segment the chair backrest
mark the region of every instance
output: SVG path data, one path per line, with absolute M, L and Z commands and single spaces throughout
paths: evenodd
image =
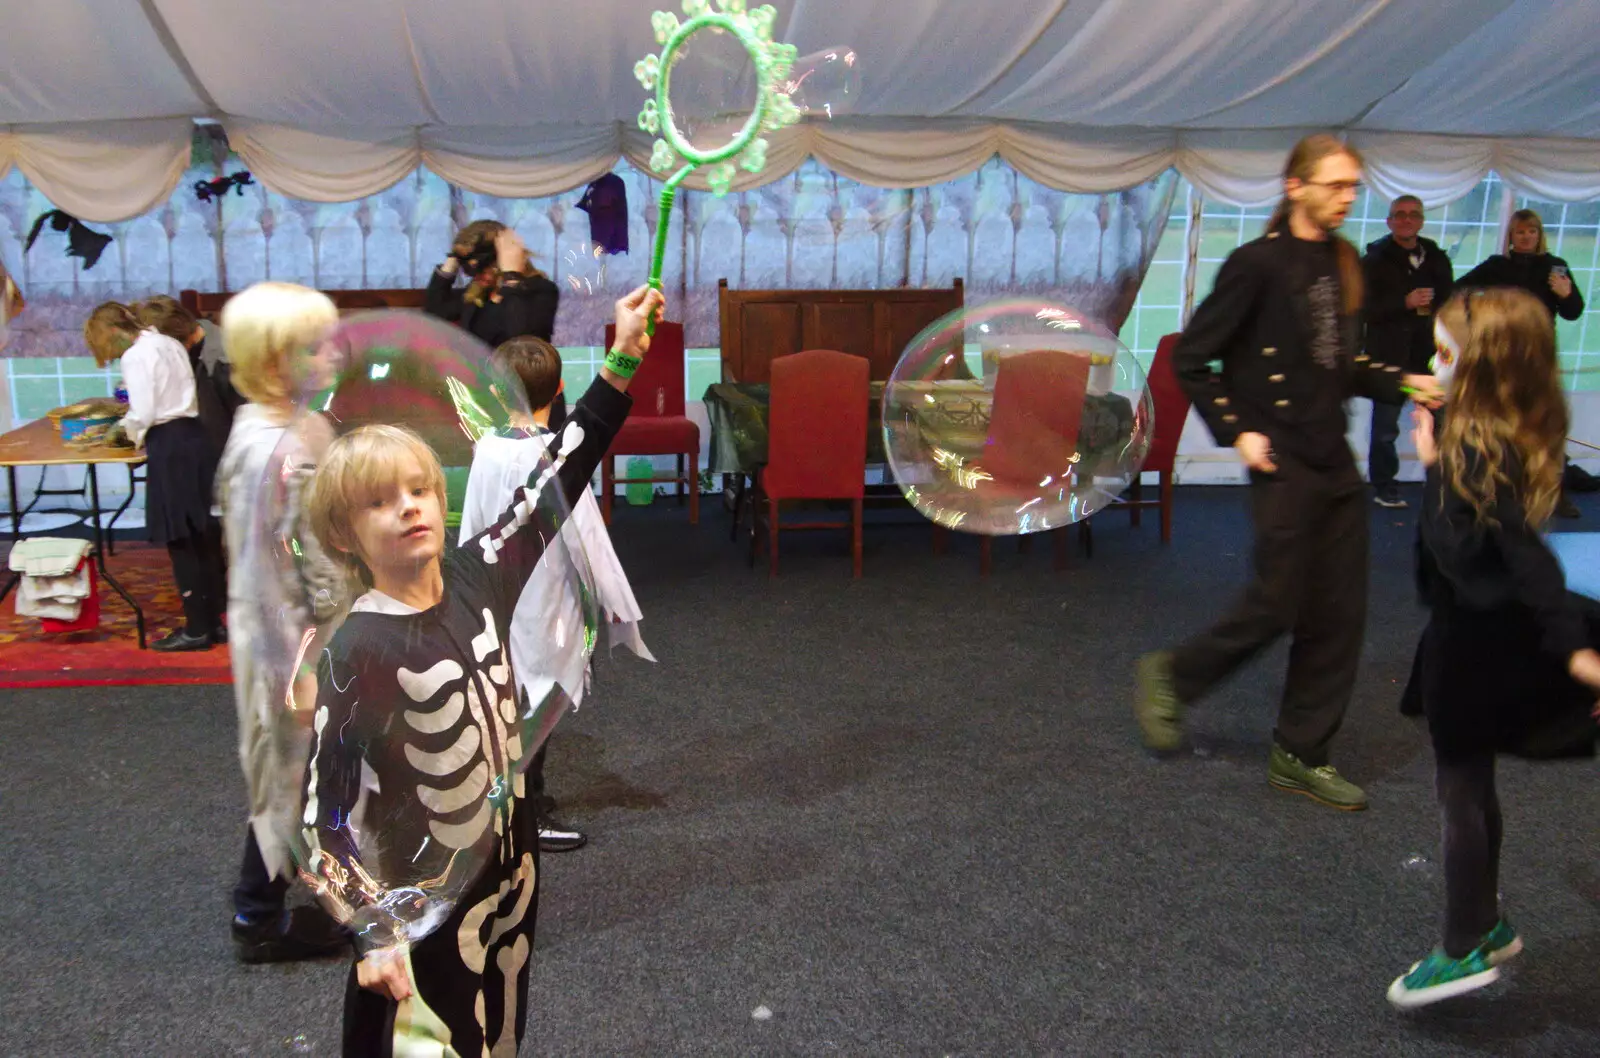
M 1070 473 L 1079 449 L 1079 434 L 1091 363 L 1089 355 L 1042 348 L 1001 358 L 997 367 L 989 433 L 980 465 L 1000 484 L 1028 488 L 1038 487 L 1044 476 L 1062 477 Z
M 648 353 L 633 378 L 628 391 L 635 403 L 629 417 L 685 417 L 685 341 L 682 323 L 658 320 Z M 615 338 L 615 323 L 605 325 L 606 350 L 611 348 Z
M 768 463 L 762 479 L 765 492 L 773 498 L 856 498 L 864 495 L 870 364 L 866 358 L 830 350 L 811 350 L 772 359 L 771 368 Z
M 1147 378 L 1154 406 L 1155 428 L 1150 450 L 1143 469 L 1154 472 L 1173 470 L 1178 447 L 1190 407 L 1190 401 L 1178 383 L 1173 366 L 1172 358 L 1180 337 L 1178 333 L 1165 335 L 1159 343 Z

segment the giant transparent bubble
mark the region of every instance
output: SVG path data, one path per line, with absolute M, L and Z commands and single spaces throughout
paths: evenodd
M 1118 497 L 1141 469 L 1153 434 L 1153 407 L 1142 368 L 1106 325 L 1072 308 L 1034 300 L 1005 300 L 951 313 L 923 330 L 902 355 L 885 387 L 882 410 L 887 456 L 895 480 L 914 507 L 938 525 L 984 535 L 1020 535 L 1080 522 Z
M 580 698 L 598 626 L 592 579 L 576 532 L 564 532 L 570 507 L 554 486 L 553 454 L 529 423 L 523 384 L 491 367 L 488 348 L 459 328 L 419 314 L 383 311 L 348 317 L 316 350 L 308 351 L 296 373 L 308 380 L 263 465 L 251 516 L 256 529 L 233 575 L 248 577 L 256 599 L 255 618 L 236 651 L 272 712 L 270 759 L 292 811 L 273 821 L 305 881 L 366 952 L 413 943 L 438 926 L 508 839 L 513 814 L 526 811 L 523 770 L 558 719 Z M 534 647 L 510 646 L 512 619 L 526 591 L 537 597 Z

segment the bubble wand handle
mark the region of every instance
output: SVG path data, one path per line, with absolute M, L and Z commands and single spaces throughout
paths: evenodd
M 666 181 L 660 194 L 657 225 L 647 286 L 658 291 L 662 290 L 662 274 L 672 211 L 678 187 L 696 167 L 692 163 L 683 167 Z M 646 334 L 653 337 L 657 323 L 656 314 L 652 313 L 646 325 Z

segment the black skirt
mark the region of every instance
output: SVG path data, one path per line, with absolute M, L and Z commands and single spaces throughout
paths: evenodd
M 1483 612 L 1436 604 L 1422 638 L 1414 671 L 1435 751 L 1446 756 L 1492 753 L 1543 759 L 1594 756 L 1597 726 L 1590 714 L 1596 695 L 1569 677 L 1564 660 L 1541 649 L 1541 629 L 1530 611 L 1518 605 Z M 1600 611 L 1588 610 L 1591 640 L 1600 639 Z
M 204 534 L 212 520 L 213 493 L 218 456 L 215 446 L 198 418 L 187 417 L 155 425 L 146 433 L 145 444 L 147 455 L 145 509 L 148 538 L 151 542 L 164 545 Z

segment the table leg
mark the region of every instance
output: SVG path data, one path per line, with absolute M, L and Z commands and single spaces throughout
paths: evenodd
M 88 471 L 92 504 L 95 512 L 93 524 L 95 543 L 96 564 L 102 578 L 132 609 L 135 616 L 138 640 L 140 649 L 146 649 L 146 636 L 144 616 L 140 607 L 108 571 L 105 562 L 106 549 L 99 517 L 99 498 L 96 469 L 94 464 L 88 464 Z
M 10 497 L 10 503 L 12 526 L 12 535 L 14 543 L 21 540 L 20 525 L 22 516 L 18 491 L 15 466 L 7 466 L 7 474 Z

